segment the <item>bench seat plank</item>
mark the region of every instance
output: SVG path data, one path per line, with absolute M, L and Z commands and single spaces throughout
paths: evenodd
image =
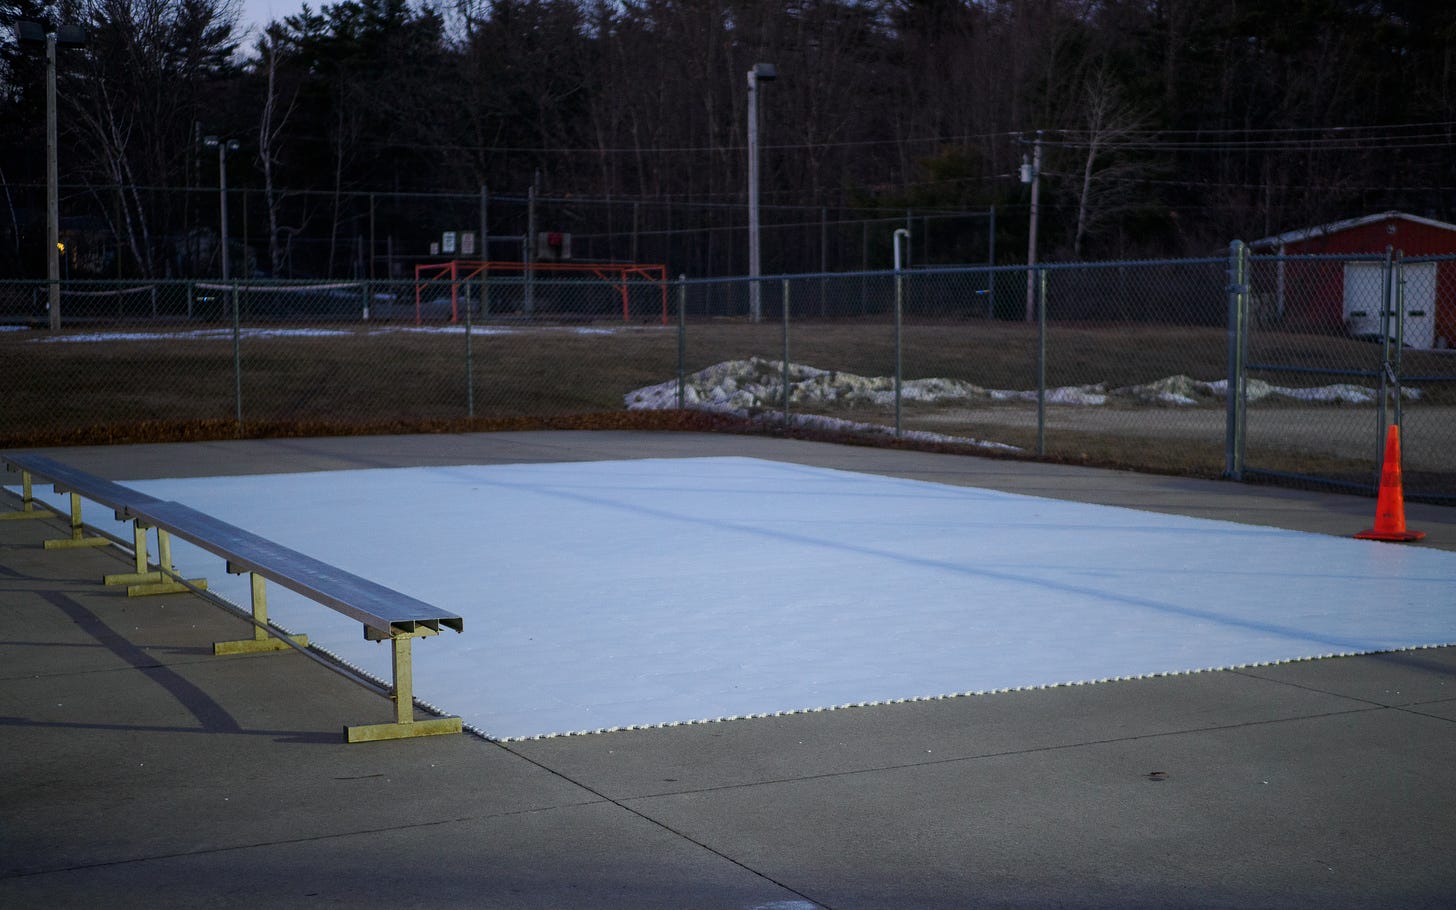
M 420 626 L 436 631 L 442 626 L 463 632 L 462 617 L 343 570 L 179 503 L 154 499 L 149 502 L 132 502 L 125 509 L 127 516 L 160 527 L 227 560 L 231 573 L 253 572 L 346 615 L 386 635 L 413 634 Z
M 27 453 L 5 455 L 5 461 L 10 468 L 27 471 L 52 483 L 58 492 L 75 493 L 109 508 L 120 514 L 131 504 L 144 504 L 161 502 L 156 497 L 134 490 L 116 482 L 97 477 L 44 455 Z

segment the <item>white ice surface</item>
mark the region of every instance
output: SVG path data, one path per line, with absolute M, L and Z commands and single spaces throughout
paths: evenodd
M 445 632 L 415 645 L 416 694 L 495 738 L 509 738 L 690 721 L 1444 644 L 1456 641 L 1454 553 L 740 458 L 390 469 L 128 482 L 132 488 L 188 505 L 466 617 L 464 635 Z M 269 586 L 271 618 L 384 680 L 389 678 L 388 646 L 363 641 L 359 625 L 276 586 Z M 246 576 L 226 576 L 218 559 L 177 540 L 173 552 L 179 567 L 242 606 L 249 602 Z

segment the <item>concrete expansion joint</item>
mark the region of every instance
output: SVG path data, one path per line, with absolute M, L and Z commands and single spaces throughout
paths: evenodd
M 121 868 L 135 864 L 194 857 L 221 855 L 236 852 L 313 843 L 318 843 L 397 832 L 423 830 L 448 825 L 463 824 L 525 816 L 595 805 L 607 800 L 591 800 L 484 814 L 432 819 L 424 821 L 353 829 L 295 838 L 252 841 L 196 850 L 165 852 L 95 863 L 84 863 L 6 873 L 0 873 L 0 881 L 107 868 Z
M 1450 705 L 1455 699 L 1438 699 L 1402 705 L 1388 706 L 1390 709 L 1419 717 L 1452 723 L 1456 723 L 1456 717 L 1448 716 L 1437 713 L 1432 713 L 1419 709 L 1428 706 Z
M 803 897 L 801 893 L 762 871 L 747 864 L 742 860 L 680 830 L 655 817 L 633 807 L 628 803 L 651 797 L 638 797 L 631 800 L 615 798 L 540 760 L 524 754 L 512 748 L 507 742 L 492 741 L 499 749 L 569 784 L 595 796 L 602 803 L 611 805 L 657 828 L 792 894 Z
M 1351 715 L 1367 714 L 1387 710 L 1402 710 L 1399 706 L 1370 705 L 1343 711 L 1336 711 L 1230 724 L 1195 727 L 1103 739 L 1093 739 L 1016 749 L 959 755 L 807 775 L 758 780 L 742 783 L 700 788 L 670 790 L 634 797 L 634 801 L 658 797 L 747 790 L 762 787 L 816 780 L 840 779 L 903 770 L 1070 751 L 1083 748 L 1260 727 Z M 1456 719 L 1437 718 L 1455 723 Z

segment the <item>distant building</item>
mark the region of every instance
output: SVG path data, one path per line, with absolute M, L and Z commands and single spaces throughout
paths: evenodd
M 1404 342 L 1411 348 L 1456 348 L 1456 225 L 1400 212 L 1391 211 L 1292 231 L 1255 241 L 1249 245 L 1255 254 L 1291 256 L 1322 255 L 1366 255 L 1384 257 L 1387 248 L 1414 262 L 1404 262 Z M 1385 289 L 1383 260 L 1354 262 L 1277 262 L 1271 306 L 1279 317 L 1302 325 L 1342 325 L 1356 337 L 1381 337 L 1381 300 Z M 1419 261 L 1421 257 L 1452 256 L 1451 260 Z

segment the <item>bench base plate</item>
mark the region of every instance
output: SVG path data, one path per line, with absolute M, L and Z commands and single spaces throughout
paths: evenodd
M 44 540 L 44 550 L 62 549 L 101 547 L 109 545 L 112 541 L 103 537 L 84 537 L 78 537 Z
M 388 723 L 344 727 L 345 742 L 352 743 L 400 739 L 436 735 L 457 734 L 463 731 L 462 721 L 460 717 L 429 718 L 409 723 Z
M 50 510 L 38 509 L 28 509 L 25 510 L 0 514 L 0 521 L 9 520 L 17 520 L 39 518 L 53 518 L 58 517 L 58 513 Z
M 206 579 L 189 579 L 186 584 L 172 581 L 160 581 L 153 583 L 131 584 L 127 586 L 127 593 L 129 597 L 135 597 L 189 592 L 194 588 L 206 591 L 207 585 Z
M 229 641 L 215 642 L 213 646 L 213 655 L 224 655 L 271 652 L 277 651 L 290 650 L 291 646 L 275 636 L 262 639 L 246 639 Z M 301 647 L 307 647 L 309 642 L 306 634 L 288 636 L 289 639 Z
M 108 574 L 103 576 L 103 584 L 107 586 L 122 585 L 133 585 L 160 582 L 164 579 L 161 571 L 148 571 L 146 572 L 137 572 Z

